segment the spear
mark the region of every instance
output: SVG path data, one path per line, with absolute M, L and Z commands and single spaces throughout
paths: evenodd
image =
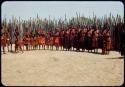
M 66 30 L 67 23 L 66 12 L 65 15 L 65 28 Z
M 77 21 L 77 25 L 79 25 L 78 14 L 76 11 Z
M 55 31 L 56 21 L 54 17 L 53 22 L 53 26 L 54 24 L 53 29 L 52 33 L 56 32 Z
M 97 18 L 95 14 L 94 19 L 94 25 L 95 27 L 97 23 L 97 27 L 98 25 Z
M 4 26 L 6 30 L 6 24 L 7 26 L 6 19 L 6 14 L 3 22 L 4 22 Z
M 39 20 L 38 12 L 37 15 L 37 30 L 39 26 L 38 20 Z
M 22 39 L 23 35 L 23 24 L 20 20 L 21 18 L 19 16 L 20 29 L 21 37 Z
M 116 17 L 115 18 L 115 22 L 117 26 L 118 23 L 118 13 Z
M 36 33 L 34 32 L 35 28 L 35 20 L 33 18 L 32 25 L 33 29 L 32 27 L 33 33 Z
M 18 24 L 19 32 L 22 33 L 21 29 L 20 28 L 21 24 L 20 23 L 20 17 L 19 15 L 19 20 Z
M 124 24 L 124 16 L 122 19 L 122 23 Z
M 44 22 L 45 25 L 44 26 L 45 31 L 47 31 L 47 19 L 45 17 Z
M 12 29 L 13 29 L 11 24 L 11 20 L 9 20 L 10 26 L 10 32 L 9 32 L 11 37 L 10 42 L 11 47 L 10 52 L 12 52 Z
M 81 25 L 81 17 L 79 12 L 79 25 Z
M 11 50 L 10 50 L 12 53 L 12 47 L 14 36 L 13 38 L 14 26 L 14 16 L 12 16 L 12 20 L 11 31 Z
M 4 25 L 4 30 L 6 34 L 7 31 L 7 23 L 6 16 L 5 14 Z
M 48 32 L 50 29 L 51 24 L 50 21 L 50 15 L 49 17 L 48 28 Z
M 93 13 L 93 17 L 92 21 L 93 19 L 93 25 L 95 20 L 94 15 L 94 11 Z
M 119 14 L 119 17 L 118 22 L 121 23 L 121 16 Z
M 2 19 L 2 28 L 4 25 L 4 19 Z

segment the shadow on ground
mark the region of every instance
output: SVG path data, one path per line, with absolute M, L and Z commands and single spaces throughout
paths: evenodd
M 104 58 L 107 59 L 124 59 L 124 57 L 115 57 L 113 58 Z

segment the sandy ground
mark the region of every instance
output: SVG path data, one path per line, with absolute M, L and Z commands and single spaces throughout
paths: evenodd
M 50 85 L 54 86 L 58 86 L 62 85 L 67 86 L 92 86 L 117 86 L 122 85 L 124 81 L 124 58 L 119 58 L 121 57 L 119 53 L 117 52 L 112 51 L 111 50 L 110 55 L 105 55 L 83 52 L 63 51 L 39 50 L 34 50 L 30 51 L 24 51 L 24 53 L 18 52 L 20 53 L 9 53 L 3 54 L 1 55 L 2 69 L 2 81 L 3 85 L 12 86 L 18 85 L 25 86 L 39 86 L 44 85 L 50 86 Z

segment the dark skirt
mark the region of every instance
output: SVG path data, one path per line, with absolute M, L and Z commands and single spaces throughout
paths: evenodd
M 76 48 L 77 46 L 77 38 L 75 36 L 73 39 L 73 48 Z
M 81 47 L 79 48 L 85 49 L 85 40 L 81 42 Z
M 102 48 L 103 46 L 103 39 L 104 38 L 100 37 L 98 39 L 98 48 Z
M 88 50 L 92 50 L 92 39 L 91 38 L 87 38 L 86 49 Z
M 63 46 L 64 44 L 64 38 L 62 37 L 60 37 L 60 46 Z

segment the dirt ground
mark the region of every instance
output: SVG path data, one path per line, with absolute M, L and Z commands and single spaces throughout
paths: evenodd
M 22 86 L 42 86 L 40 85 L 47 86 L 92 86 L 118 86 L 123 84 L 124 80 L 124 58 L 121 58 L 121 56 L 118 52 L 112 51 L 111 51 L 109 55 L 93 54 L 94 53 L 82 52 L 64 51 L 60 51 L 52 50 L 54 51 L 48 50 L 44 50 L 40 50 L 24 51 L 24 53 L 18 52 L 20 53 L 8 53 L 6 49 L 6 54 L 2 54 L 1 57 L 1 65 L 2 80 L 2 84 L 8 86 L 17 86 L 15 85 Z

